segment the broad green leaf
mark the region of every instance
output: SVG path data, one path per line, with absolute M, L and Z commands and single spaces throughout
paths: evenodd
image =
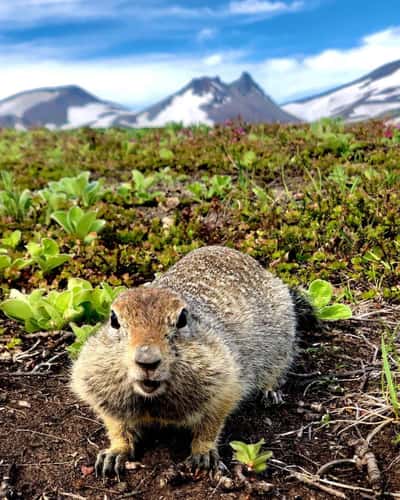
M 68 281 L 67 288 L 68 290 L 72 290 L 75 294 L 75 291 L 82 290 L 92 290 L 93 288 L 90 282 L 84 279 L 80 278 L 70 278 Z
M 256 161 L 257 157 L 256 153 L 255 152 L 250 150 L 250 151 L 245 152 L 242 157 L 241 162 L 244 166 L 249 167 Z
M 272 451 L 267 451 L 257 456 L 253 463 L 254 467 L 266 462 L 268 459 L 272 457 L 273 453 Z
M 313 304 L 316 308 L 320 308 L 326 306 L 330 301 L 332 297 L 332 291 L 333 293 L 332 285 L 328 282 L 324 280 L 318 279 L 312 282 L 309 287 L 308 292 L 309 295 Z
M 25 321 L 32 317 L 33 313 L 31 307 L 25 300 L 9 298 L 11 299 L 7 299 L 0 304 L 0 309 L 9 317 L 14 319 L 21 320 Z
M 68 290 L 66 290 L 62 292 L 57 292 L 52 297 L 49 293 L 48 299 L 52 301 L 59 312 L 62 314 L 70 307 L 72 303 L 73 295 L 72 291 Z
M 253 465 L 252 469 L 253 469 L 254 472 L 259 473 L 264 472 L 262 471 L 266 470 L 267 466 L 266 462 L 264 462 L 257 465 Z
M 43 238 L 42 243 L 44 253 L 48 255 L 57 255 L 59 252 L 59 247 L 57 243 L 53 240 L 49 238 Z
M 32 257 L 36 257 L 39 256 L 42 250 L 41 245 L 35 242 L 28 242 L 28 245 L 27 243 L 26 247 L 29 253 Z
M 43 272 L 46 273 L 58 267 L 68 261 L 71 257 L 65 254 L 61 254 L 57 256 L 52 256 L 48 258 L 43 266 L 41 266 Z
M 51 218 L 57 222 L 66 232 L 70 234 L 73 232 L 73 228 L 70 226 L 69 221 L 68 212 L 57 210 L 51 214 Z
M 91 231 L 91 227 L 96 218 L 96 214 L 93 212 L 88 212 L 85 214 L 83 214 L 77 222 L 75 228 L 77 237 L 78 236 L 82 241 Z
M 166 148 L 161 148 L 159 152 L 160 158 L 164 160 L 170 160 L 174 158 L 174 153 L 170 150 Z
M 20 230 L 14 230 L 9 236 L 1 238 L 1 243 L 5 246 L 14 249 L 18 246 L 19 242 L 20 244 L 22 234 Z
M 0 270 L 7 269 L 11 264 L 11 258 L 7 255 L 0 255 Z
M 106 222 L 107 221 L 98 219 L 93 222 L 91 226 L 90 231 L 91 232 L 99 233 L 102 230 L 106 223 Z
M 72 234 L 76 234 L 77 232 L 77 227 L 83 215 L 83 211 L 80 207 L 76 206 L 73 206 L 68 210 L 67 215 L 67 219 L 69 227 L 72 229 Z
M 56 308 L 55 305 L 45 302 L 44 301 L 43 306 L 43 307 L 49 317 L 49 318 L 45 324 L 49 324 L 50 328 L 59 329 L 63 328 L 63 327 L 66 323 L 66 322 L 61 312 L 57 310 L 57 306 Z
M 18 258 L 12 262 L 12 267 L 18 269 L 22 269 L 28 266 L 32 263 L 32 259 L 28 259 Z
M 248 445 L 246 443 L 239 441 L 232 441 L 228 444 L 236 451 L 240 451 L 247 452 Z
M 135 169 L 133 170 L 132 171 L 132 177 L 136 188 L 142 188 L 144 185 L 144 175 L 139 171 Z
M 334 305 L 326 306 L 322 307 L 318 312 L 318 317 L 323 320 L 332 320 L 332 321 L 348 319 L 352 317 L 352 312 L 349 306 L 342 304 L 332 304 Z
M 247 450 L 245 451 L 240 450 L 235 452 L 235 459 L 240 462 L 244 464 L 248 464 L 251 463 L 251 458 L 248 453 Z
M 34 318 L 30 318 L 26 320 L 24 324 L 24 327 L 27 333 L 31 333 L 42 330 L 43 328 L 38 323 L 36 319 Z

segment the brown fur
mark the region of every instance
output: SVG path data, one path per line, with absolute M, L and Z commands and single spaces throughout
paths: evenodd
M 135 439 L 142 426 L 154 423 L 186 426 L 193 430 L 192 457 L 195 465 L 206 468 L 215 465 L 218 438 L 226 419 L 243 399 L 257 390 L 274 390 L 294 357 L 296 320 L 293 303 L 288 288 L 278 279 L 269 274 L 254 259 L 224 247 L 206 247 L 190 253 L 164 275 L 149 286 L 123 292 L 112 305 L 121 327 L 115 331 L 108 322 L 101 330 L 87 341 L 72 370 L 72 388 L 79 397 L 89 403 L 105 422 L 111 444 L 110 448 L 99 455 L 97 464 L 104 474 L 110 472 L 110 467 L 118 471 L 122 458 L 133 452 Z M 160 357 L 156 368 L 149 370 L 135 362 L 140 348 Z M 187 310 L 187 325 L 177 329 L 178 318 L 183 309 Z M 151 393 L 146 394 L 146 384 L 161 384 Z

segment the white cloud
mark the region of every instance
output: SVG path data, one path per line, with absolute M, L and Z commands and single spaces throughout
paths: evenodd
M 6 56 L 0 57 L 0 65 L 2 69 L 2 82 L 0 90 L 0 98 L 4 98 L 21 91 L 34 88 L 74 84 L 79 85 L 103 99 L 127 105 L 136 110 L 140 109 L 146 105 L 154 103 L 187 84 L 190 79 L 203 76 L 210 71 L 210 65 L 195 58 L 153 55 L 148 57 L 77 62 L 73 61 L 57 62 L 53 60 L 34 61 L 28 62 L 21 59 L 12 60 Z M 225 73 L 230 78 L 236 77 L 237 67 L 230 71 L 225 64 Z
M 215 38 L 217 31 L 215 28 L 203 28 L 197 33 L 197 37 L 196 37 L 199 42 L 201 42 Z
M 280 102 L 288 100 L 292 95 L 305 95 L 344 83 L 359 77 L 385 63 L 399 59 L 400 49 L 400 27 L 393 27 L 382 31 L 365 36 L 356 47 L 344 50 L 330 49 L 310 56 L 300 57 L 273 58 L 258 62 L 248 62 L 248 52 L 223 51 L 200 55 L 189 55 L 150 54 L 146 56 L 82 61 L 61 61 L 57 55 L 50 50 L 31 48 L 27 46 L 20 52 L 4 50 L 0 58 L 0 65 L 2 72 L 0 91 L 0 98 L 31 88 L 72 84 L 77 84 L 102 98 L 131 106 L 138 109 L 155 102 L 174 92 L 188 83 L 191 78 L 217 74 L 224 80 L 229 82 L 237 78 L 244 70 L 250 72 L 254 78 L 267 93 Z M 26 52 L 30 54 L 30 61 L 25 56 Z
M 303 7 L 303 0 L 293 0 L 290 4 L 280 0 L 232 0 L 228 3 L 219 7 L 208 6 L 189 7 L 161 0 L 155 1 L 137 0 L 133 3 L 120 0 L 98 0 L 94 2 L 86 0 L 0 0 L 0 23 L 13 23 L 13 27 L 33 25 L 54 20 L 61 22 L 71 19 L 102 19 L 107 18 L 136 21 L 140 19 L 147 24 L 157 19 L 185 19 L 195 21 L 202 21 L 210 19 L 226 19 L 239 14 L 249 15 L 268 14 L 272 15 L 282 13 L 296 11 Z
M 303 95 L 330 88 L 353 80 L 389 62 L 399 59 L 400 51 L 400 27 L 393 27 L 363 37 L 358 46 L 343 50 L 333 49 L 325 50 L 317 54 L 305 57 L 276 58 L 267 60 L 254 67 L 254 75 L 277 100 L 283 101 L 294 95 Z
M 101 17 L 103 16 L 112 15 L 112 8 L 107 7 L 103 4 L 98 4 L 95 9 L 83 0 L 3 0 L 0 4 L 0 22 L 7 23 L 13 23 L 13 26 L 34 24 L 41 20 L 56 18 L 62 19 L 64 21 L 69 18 Z
M 239 1 L 231 1 L 229 5 L 229 9 L 230 13 L 235 14 L 244 14 L 248 15 L 270 13 L 285 12 L 299 10 L 303 5 L 303 1 L 295 1 L 288 4 L 284 2 L 280 1 L 256 0 L 243 0 Z
M 207 66 L 214 66 L 222 64 L 223 58 L 221 54 L 213 54 L 203 59 L 203 63 Z

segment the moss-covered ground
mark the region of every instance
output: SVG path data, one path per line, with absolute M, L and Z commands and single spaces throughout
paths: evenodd
M 190 250 L 204 245 L 217 244 L 229 245 L 256 258 L 263 266 L 293 286 L 306 287 L 314 278 L 324 278 L 333 284 L 336 298 L 352 306 L 355 318 L 306 343 L 297 372 L 312 370 L 317 379 L 302 377 L 300 393 L 288 385 L 289 402 L 279 423 L 281 435 L 296 430 L 300 456 L 282 444 L 275 445 L 274 456 L 283 461 L 280 470 L 278 461 L 271 481 L 276 480 L 276 499 L 298 491 L 302 498 L 328 498 L 327 493 L 293 479 L 285 486 L 292 465 L 314 473 L 322 463 L 345 457 L 354 449 L 340 421 L 348 419 L 347 426 L 361 418 L 355 408 L 370 422 L 382 424 L 381 418 L 393 419 L 382 427 L 385 438 L 383 450 L 375 450 L 382 462 L 382 491 L 400 491 L 400 471 L 396 457 L 397 418 L 381 387 L 380 334 L 391 335 L 391 347 L 397 346 L 396 329 L 400 300 L 400 131 L 381 122 L 360 123 L 345 128 L 341 123 L 327 121 L 311 126 L 247 125 L 235 122 L 213 128 L 169 126 L 159 130 L 90 130 L 55 132 L 40 129 L 23 132 L 0 129 L 0 169 L 13 175 L 13 194 L 17 197 L 27 188 L 31 201 L 19 216 L 0 203 L 0 238 L 7 238 L 14 230 L 21 230 L 21 238 L 15 247 L 0 243 L 11 260 L 28 258 L 26 244 L 47 237 L 56 241 L 61 252 L 72 257 L 46 274 L 36 265 L 0 267 L 0 300 L 7 299 L 12 288 L 28 293 L 38 288 L 64 290 L 70 277 L 84 278 L 95 286 L 105 281 L 111 285 L 138 286 L 164 271 Z M 4 382 L 0 389 L 0 419 L 7 414 L 9 426 L 16 432 L 15 416 L 32 410 L 18 407 L 18 391 L 26 392 L 29 378 L 10 378 L 13 371 L 29 370 L 62 348 L 48 374 L 60 372 L 57 358 L 73 335 L 51 337 L 28 333 L 0 312 L 0 360 Z M 102 192 L 90 207 L 84 207 L 81 199 L 66 196 L 54 201 L 54 210 L 39 193 L 51 182 L 87 171 L 91 180 L 102 181 Z M 106 223 L 88 244 L 68 233 L 50 216 L 55 209 L 66 210 L 75 204 L 95 212 Z M 323 432 L 319 453 L 305 446 L 308 412 L 297 407 L 298 400 L 306 399 L 311 392 L 313 401 L 323 401 L 326 412 L 320 417 L 310 410 Z M 15 489 L 30 499 L 47 491 L 49 498 L 61 498 L 59 476 L 36 483 L 24 465 Z M 193 487 L 197 496 L 190 496 L 190 486 L 166 491 L 139 489 L 144 498 L 207 498 L 212 490 L 217 498 L 231 498 L 204 480 Z M 90 499 L 104 493 L 84 488 L 86 477 L 78 481 L 79 467 L 70 458 L 67 490 Z M 367 476 L 356 469 L 335 477 L 338 483 L 358 485 L 372 491 Z M 239 419 L 231 434 L 244 440 L 263 436 L 263 428 L 251 429 Z M 25 454 L 3 449 L 0 464 L 23 463 Z M 49 385 L 49 399 L 73 405 L 53 380 Z M 84 452 L 82 428 L 72 440 L 86 459 L 92 455 Z M 361 498 L 359 491 L 334 486 L 348 498 Z M 142 185 L 132 177 L 132 169 L 143 173 Z M 31 380 L 32 394 L 43 382 L 43 378 Z M 32 406 L 42 419 L 51 417 L 38 409 L 36 399 Z M 365 428 L 356 426 L 359 438 L 366 436 Z M 75 427 L 62 424 L 63 432 L 74 432 Z M 347 386 L 339 373 L 349 373 Z M 396 379 L 395 355 L 391 366 Z M 279 411 L 273 410 L 273 418 L 279 419 Z M 379 415 L 375 422 L 369 412 Z M 336 439 L 335 431 L 345 433 Z M 229 446 L 224 451 L 229 460 Z M 261 424 L 257 416 L 253 425 Z M 94 418 L 85 410 L 86 418 Z

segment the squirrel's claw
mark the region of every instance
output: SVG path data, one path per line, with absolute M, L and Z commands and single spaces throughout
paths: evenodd
M 191 455 L 188 459 L 188 464 L 192 471 L 201 470 L 214 470 L 218 469 L 219 465 L 219 455 L 217 449 L 212 449 L 207 452 L 203 454 L 195 454 Z
M 111 451 L 106 449 L 101 451 L 98 453 L 95 465 L 95 471 L 96 477 L 102 476 L 103 478 L 115 475 L 119 481 L 119 474 L 123 471 L 125 467 L 125 463 L 129 457 L 127 453 L 120 453 Z
M 284 403 L 283 395 L 282 391 L 278 389 L 279 390 L 273 391 L 275 390 L 268 390 L 264 392 L 263 399 L 264 405 L 267 407 L 276 405 L 280 405 Z

